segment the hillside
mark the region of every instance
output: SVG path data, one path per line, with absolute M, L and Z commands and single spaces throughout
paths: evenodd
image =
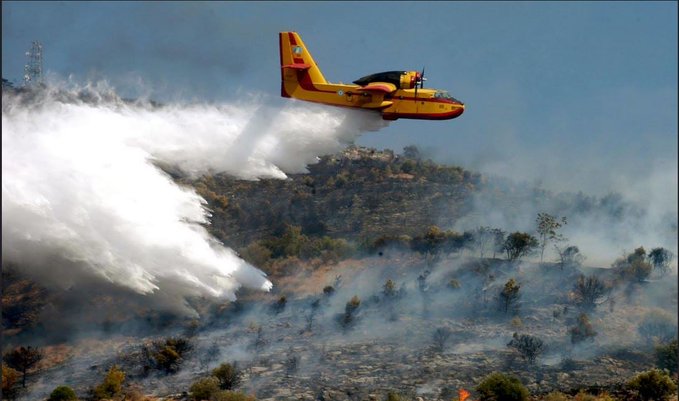
M 415 147 L 405 148 L 404 154 L 353 147 L 339 154 L 324 156 L 304 174 L 290 174 L 287 180 L 244 181 L 221 174 L 192 179 L 168 166 L 161 166 L 175 181 L 194 188 L 207 200 L 211 215 L 209 232 L 269 275 L 275 285 L 271 293 L 240 289 L 237 302 L 190 296 L 181 313 L 165 304 L 163 297 L 141 295 L 106 284 L 70 288 L 44 284 L 23 274 L 20 266 L 3 266 L 3 352 L 29 344 L 43 349 L 44 361 L 28 370 L 28 390 L 12 387 L 25 399 L 45 399 L 58 384 L 70 384 L 82 399 L 96 399 L 92 391 L 115 365 L 125 372 L 125 386 L 109 398 L 143 399 L 141 393 L 162 399 L 189 400 L 192 385 L 222 363 L 233 364 L 241 374 L 238 389 L 263 400 L 362 400 L 403 399 L 450 400 L 460 388 L 470 389 L 476 400 L 479 385 L 495 370 L 515 376 L 530 392 L 532 400 L 541 400 L 558 390 L 567 401 L 580 391 L 626 400 L 637 395 L 626 383 L 637 374 L 658 366 L 673 367 L 657 359 L 656 346 L 666 346 L 676 335 L 677 284 L 669 259 L 658 260 L 642 247 L 606 265 L 586 267 L 577 246 L 557 255 L 551 253 L 540 263 L 538 243 L 519 244 L 509 240 L 535 236 L 535 209 L 569 217 L 571 225 L 586 220 L 626 219 L 636 209 L 619 198 L 552 193 L 423 160 Z M 487 210 L 505 213 L 505 223 L 527 220 L 522 226 L 481 227 L 471 224 Z M 533 354 L 518 339 L 540 345 Z

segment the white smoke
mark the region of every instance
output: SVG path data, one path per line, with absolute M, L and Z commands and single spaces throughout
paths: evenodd
M 50 89 L 28 101 L 18 96 L 3 94 L 2 135 L 2 262 L 16 264 L 35 276 L 67 286 L 97 277 L 144 294 L 172 291 L 171 297 L 182 298 L 188 295 L 204 295 L 235 299 L 235 291 L 242 286 L 269 291 L 272 285 L 263 273 L 240 259 L 234 252 L 215 241 L 201 225 L 209 222 L 204 200 L 193 189 L 180 187 L 152 163 L 161 162 L 175 165 L 192 176 L 221 171 L 244 179 L 256 179 L 261 177 L 286 178 L 285 172 L 301 172 L 320 155 L 338 151 L 366 130 L 375 130 L 383 126 L 379 115 L 292 102 L 278 108 L 265 105 L 261 99 L 253 99 L 243 104 L 150 106 L 123 102 L 110 90 L 87 87 L 74 90 Z

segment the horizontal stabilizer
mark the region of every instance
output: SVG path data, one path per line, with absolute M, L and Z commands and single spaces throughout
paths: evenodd
M 283 65 L 282 68 L 289 68 L 299 70 L 306 70 L 312 67 L 310 66 L 312 65 L 301 63 L 295 63 L 297 64 L 293 64 Z

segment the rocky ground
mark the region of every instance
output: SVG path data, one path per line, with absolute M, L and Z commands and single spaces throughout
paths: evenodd
M 474 281 L 470 271 L 449 267 L 458 263 L 449 259 L 432 268 L 426 293 L 418 292 L 415 277 L 427 268 L 426 264 L 407 263 L 400 257 L 376 258 L 337 265 L 321 278 L 307 273 L 306 279 L 316 283 L 317 290 L 291 295 L 282 311 L 272 308 L 280 294 L 244 296 L 245 300 L 204 317 L 189 338 L 194 347 L 185 357 L 179 372 L 168 375 L 157 372 L 143 374 L 139 357 L 142 343 L 174 335 L 186 335 L 186 327 L 140 336 L 109 336 L 101 340 L 78 340 L 68 351 L 65 360 L 44 370 L 33 378 L 28 399 L 44 397 L 58 384 L 70 384 L 81 395 L 100 381 L 111 364 L 118 364 L 127 372 L 128 382 L 139 382 L 145 393 L 168 399 L 184 399 L 191 384 L 221 362 L 235 363 L 243 373 L 241 389 L 263 400 L 353 400 L 382 399 L 391 391 L 426 400 L 452 399 L 459 388 L 473 389 L 486 375 L 494 371 L 515 374 L 535 396 L 556 390 L 572 393 L 582 388 L 605 389 L 612 393 L 633 376 L 654 366 L 652 348 L 642 345 L 634 327 L 651 306 L 651 296 L 672 286 L 666 282 L 650 283 L 635 295 L 621 296 L 615 306 L 600 305 L 590 315 L 598 334 L 593 340 L 573 347 L 567 330 L 580 311 L 568 304 L 567 297 L 574 274 L 549 273 L 531 264 L 509 272 L 494 271 L 494 282 Z M 517 314 L 497 314 L 497 300 L 492 296 L 510 276 L 519 278 L 528 297 Z M 529 363 L 507 345 L 514 332 L 531 334 L 544 340 L 547 349 L 534 363 Z M 354 325 L 346 329 L 339 323 L 346 302 L 356 293 L 362 300 Z M 401 299 L 386 302 L 381 285 L 387 277 L 393 278 L 400 288 Z M 344 277 L 335 294 L 325 298 L 318 288 L 338 275 Z M 446 328 L 451 335 L 438 350 L 435 346 L 432 333 L 438 328 Z M 456 291 L 445 287 L 451 277 L 459 277 L 463 288 Z M 311 305 L 317 300 L 318 306 L 310 323 Z M 484 284 L 487 294 L 479 293 L 477 284 Z M 295 280 L 289 280 L 287 289 L 293 289 Z M 547 277 L 543 281 L 533 282 L 536 277 Z M 666 307 L 677 308 L 670 300 Z

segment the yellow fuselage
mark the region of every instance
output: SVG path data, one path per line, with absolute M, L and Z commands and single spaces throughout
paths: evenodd
M 337 106 L 370 109 L 381 112 L 384 119 L 393 120 L 400 118 L 445 120 L 457 117 L 464 112 L 464 104 L 453 99 L 437 96 L 439 91 L 432 89 L 403 88 L 387 82 L 372 82 L 364 86 L 349 84 L 339 84 L 327 82 L 297 33 L 293 32 L 280 32 L 281 79 L 281 96 L 313 102 Z M 403 80 L 407 80 L 411 77 L 406 74 Z M 404 87 L 407 82 L 399 83 Z

